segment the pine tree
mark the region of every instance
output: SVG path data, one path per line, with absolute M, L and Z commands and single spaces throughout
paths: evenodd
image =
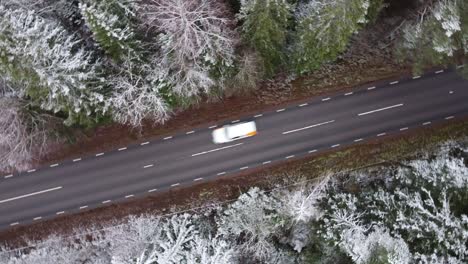
M 313 0 L 298 5 L 295 14 L 297 25 L 295 36 L 295 42 L 292 48 L 292 56 L 294 70 L 299 74 L 304 74 L 318 68 L 324 63 L 335 60 L 346 48 L 352 35 L 358 31 L 366 21 L 366 15 L 370 4 L 368 0 Z
M 291 15 L 292 5 L 286 0 L 241 0 L 241 8 L 238 17 L 243 23 L 241 28 L 244 38 L 255 51 L 259 54 L 262 59 L 263 68 L 267 77 L 271 77 L 283 63 L 285 58 L 284 52 L 288 26 Z

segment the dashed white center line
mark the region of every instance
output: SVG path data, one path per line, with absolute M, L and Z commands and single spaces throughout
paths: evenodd
M 65 213 L 65 211 L 60 211 L 55 213 L 57 214 L 55 215 L 60 215 Z
M 287 109 L 282 108 L 284 109 L 279 109 L 275 111 L 277 112 L 282 112 L 286 110 Z
M 140 144 L 140 145 L 144 146 L 142 145 L 146 145 L 150 143 L 151 142 L 144 142 Z
M 281 133 L 284 135 L 300 131 L 323 125 L 328 124 L 335 122 L 335 120 L 329 120 L 331 121 L 327 121 L 322 123 L 316 124 L 309 126 L 301 128 L 288 131 L 284 132 Z
M 188 134 L 186 135 L 192 134 L 196 131 L 190 131 L 185 133 Z
M 127 147 L 121 147 L 123 148 L 119 148 L 118 151 L 122 151 L 127 149 Z
M 99 153 L 95 155 L 96 157 L 104 155 L 104 153 Z
M 436 71 L 435 74 L 439 74 L 444 72 L 444 70 L 438 70 L 440 71 Z
M 403 106 L 405 104 L 401 103 L 399 104 L 398 104 L 382 108 L 362 113 L 359 113 L 358 116 L 361 116 L 370 114 L 378 112 L 387 110 Z
M 147 191 L 149 192 L 149 193 L 157 191 L 157 189 L 151 189 Z
M 57 163 L 55 164 L 50 165 L 51 168 L 59 166 L 59 164 Z
M 413 76 L 412 79 L 417 79 L 421 78 L 421 76 Z
M 171 138 L 174 136 L 170 136 L 163 138 L 163 140 L 173 139 Z
M 233 120 L 235 121 L 231 121 L 231 123 L 236 123 L 241 121 L 239 120 Z
M 431 124 L 430 120 L 429 122 L 424 122 L 423 125 L 425 126 Z
M 262 114 L 258 114 L 253 117 L 255 118 L 262 117 L 264 115 Z
M 126 199 L 134 197 L 134 195 L 132 194 L 128 195 L 125 196 Z
M 216 174 L 219 175 L 217 176 L 222 175 L 226 174 L 226 172 L 221 172 Z
M 13 222 L 15 223 L 11 223 L 10 226 L 20 225 L 19 224 L 19 222 Z
M 196 181 L 194 182 L 199 181 L 203 180 L 203 178 L 202 178 L 197 178 L 192 181 Z
M 394 85 L 399 83 L 399 81 L 394 81 L 389 83 L 391 84 L 389 85 Z
M 449 116 L 444 118 L 447 120 L 449 120 L 454 118 L 454 116 Z
M 194 154 L 190 155 L 193 157 L 209 153 L 221 150 L 230 148 L 238 146 L 243 144 L 244 143 L 239 143 L 237 144 L 231 145 L 220 148 L 210 150 L 201 152 Z
M 449 91 L 449 94 L 453 94 L 455 92 L 453 91 Z
M 290 159 L 295 157 L 295 155 L 289 155 L 291 156 L 287 156 L 286 159 Z
M 377 87 L 373 86 L 372 87 L 368 87 L 367 90 L 373 90 Z
M 385 133 L 381 133 L 377 134 L 377 137 L 385 136 L 387 134 Z
M 76 158 L 78 159 L 73 159 L 73 162 L 76 162 L 81 161 L 81 158 Z
M 155 164 L 151 164 L 143 166 L 144 169 L 153 167 L 154 165 Z
M 40 217 L 36 217 L 32 219 L 35 221 L 40 220 L 43 218 L 39 216 Z
M 171 187 L 175 187 L 180 185 L 180 183 L 174 183 L 176 184 L 171 184 Z
M 358 138 L 360 139 L 355 139 L 354 142 L 359 142 L 365 140 L 362 138 Z
M 313 149 L 315 150 L 311 150 L 307 152 L 310 153 L 308 154 L 316 152 L 318 150 Z
M 62 189 L 62 186 L 57 187 L 53 188 L 52 188 L 40 191 L 27 194 L 18 196 L 16 197 L 6 199 L 2 200 L 0 200 L 0 204 L 3 203 L 20 199 L 36 195 L 49 192 L 54 191 L 61 189 Z
M 331 99 L 330 97 L 326 97 L 328 98 L 323 98 L 322 101 L 327 101 Z
M 250 168 L 247 166 L 243 167 L 241 167 L 240 170 L 244 170 Z
M 348 96 L 353 94 L 353 92 L 349 92 L 344 94 L 346 96 Z
M 86 205 L 84 206 L 79 207 L 80 210 L 85 209 L 89 206 Z
M 408 127 L 403 127 L 405 128 L 400 128 L 400 131 L 403 131 L 408 130 Z
M 4 176 L 5 179 L 13 177 L 13 174 L 9 174 L 9 175 Z
M 271 161 L 266 161 L 262 163 L 263 165 L 271 163 Z
M 331 148 L 335 148 L 340 146 L 340 144 L 334 144 L 336 145 L 332 145 Z
M 29 173 L 31 173 L 36 171 L 36 169 L 32 169 L 27 171 Z
M 303 107 L 308 105 L 308 103 L 302 103 L 304 104 L 300 104 L 299 107 Z
M 210 126 L 209 129 L 212 129 L 217 127 L 217 125 L 212 125 L 214 126 Z
M 112 201 L 110 200 L 106 200 L 101 203 L 103 204 L 110 203 Z

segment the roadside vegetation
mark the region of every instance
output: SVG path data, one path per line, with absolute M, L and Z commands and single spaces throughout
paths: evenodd
M 0 116 L 0 171 L 25 170 L 37 161 L 67 144 L 77 131 L 112 124 L 121 124 L 141 132 L 147 124 L 163 124 L 185 109 L 205 105 L 233 94 L 275 93 L 295 79 L 304 79 L 321 73 L 347 59 L 347 53 L 356 41 L 357 33 L 375 24 L 386 10 L 402 4 L 398 0 L 308 1 L 233 0 L 227 2 L 215 0 L 137 0 L 82 0 L 76 1 L 54 0 L 0 0 L 0 111 L 7 114 Z M 428 66 L 459 62 L 466 52 L 467 11 L 466 2 L 461 0 L 411 1 L 405 4 L 409 8 L 408 14 L 387 38 L 391 40 L 380 49 L 391 47 L 392 56 L 414 64 L 416 71 Z

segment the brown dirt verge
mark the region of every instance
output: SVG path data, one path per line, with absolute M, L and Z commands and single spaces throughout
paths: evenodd
M 127 202 L 106 206 L 80 213 L 55 218 L 50 220 L 27 226 L 19 226 L 0 233 L 0 239 L 10 247 L 17 247 L 25 245 L 25 241 L 38 240 L 52 234 L 72 235 L 77 231 L 89 228 L 97 228 L 123 222 L 128 215 L 137 215 L 146 213 L 159 214 L 178 212 L 191 209 L 237 198 L 240 193 L 244 192 L 254 185 L 267 189 L 304 180 L 313 179 L 329 171 L 338 171 L 354 169 L 384 161 L 401 160 L 425 151 L 429 151 L 442 141 L 462 139 L 468 137 L 468 118 L 449 122 L 442 122 L 431 127 L 414 129 L 409 132 L 382 138 L 376 138 L 365 143 L 325 152 L 299 160 L 294 160 L 252 170 L 234 176 L 222 177 L 214 181 L 204 182 L 190 187 L 176 189 Z

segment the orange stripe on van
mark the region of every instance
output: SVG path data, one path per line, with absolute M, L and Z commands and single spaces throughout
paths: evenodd
M 257 133 L 258 132 L 255 131 L 247 133 L 247 136 L 253 136 L 257 134 Z

